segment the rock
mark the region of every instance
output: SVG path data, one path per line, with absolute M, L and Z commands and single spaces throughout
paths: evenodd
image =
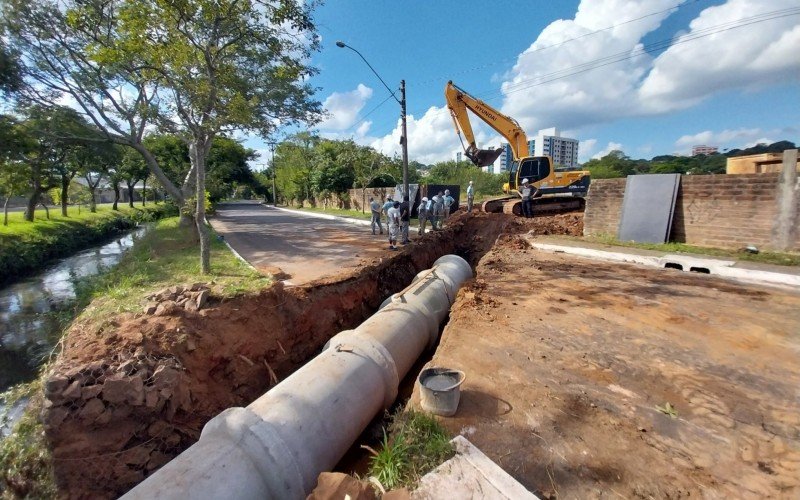
M 186 346 L 187 352 L 192 352 L 197 349 L 196 348 L 196 342 L 192 339 L 188 339 L 186 343 Z
M 68 415 L 67 409 L 60 407 L 56 407 L 43 412 L 43 418 L 45 426 L 50 428 L 54 428 L 60 426 L 64 421 Z
M 145 464 L 149 460 L 150 454 L 150 450 L 143 446 L 138 446 L 133 448 L 122 453 L 122 459 L 125 464 L 132 465 L 141 465 Z
M 87 400 L 94 398 L 98 396 L 102 390 L 103 386 L 99 384 L 95 385 L 85 386 L 82 388 L 81 395 L 82 399 Z
M 45 393 L 48 397 L 54 395 L 63 393 L 67 387 L 69 383 L 69 379 L 65 376 L 60 374 L 52 374 L 47 380 L 45 384 Z
M 102 360 L 98 360 L 87 365 L 83 367 L 81 371 L 84 375 L 93 377 L 97 378 L 104 374 L 109 365 Z
M 159 451 L 153 451 L 150 455 L 150 459 L 147 463 L 146 467 L 149 472 L 155 469 L 159 468 L 171 460 L 171 457 Z
M 144 309 L 144 314 L 148 315 L 152 315 L 156 312 L 157 308 L 157 304 L 151 304 L 153 303 L 146 305 Z
M 163 437 L 173 428 L 169 424 L 161 420 L 159 420 L 154 422 L 149 426 L 147 431 L 149 436 L 153 438 L 159 437 Z
M 163 389 L 167 388 L 170 389 L 178 385 L 180 378 L 180 373 L 173 368 L 162 365 L 157 367 L 153 375 L 153 386 L 157 389 Z
M 148 408 L 155 408 L 158 402 L 158 394 L 156 390 L 147 390 L 145 397 L 145 406 Z M 147 388 L 150 389 L 152 388 Z
M 207 290 L 202 290 L 198 295 L 196 301 L 197 307 L 198 309 L 202 309 L 206 303 L 209 295 L 211 293 Z
M 193 283 L 191 287 L 191 291 L 199 291 L 208 289 L 207 285 L 204 283 Z
M 112 417 L 112 413 L 109 409 L 105 409 L 95 420 L 95 422 L 102 425 L 108 424 L 111 421 Z
M 105 409 L 104 403 L 99 399 L 92 399 L 87 401 L 83 408 L 80 410 L 79 414 L 80 418 L 88 420 L 93 420 L 102 414 Z
M 76 380 L 76 381 L 72 382 L 62 394 L 63 398 L 70 400 L 78 399 L 81 398 L 82 389 L 80 381 Z
M 102 396 L 104 400 L 110 403 L 127 403 L 136 406 L 144 405 L 144 387 L 141 375 L 136 375 L 127 377 L 119 375 L 115 375 L 106 379 L 103 385 Z
M 199 310 L 198 306 L 196 301 L 194 300 L 188 300 L 184 303 L 184 307 L 187 311 L 194 312 Z
M 307 500 L 337 500 L 345 498 L 349 498 L 353 500 L 372 500 L 376 499 L 375 491 L 369 483 L 360 481 L 353 477 L 342 473 L 335 473 L 323 472 L 318 477 L 317 485 L 307 498 Z
M 117 371 L 126 374 L 124 375 L 129 375 L 133 374 L 136 370 L 136 364 L 134 360 L 128 360 L 120 365 Z
M 155 314 L 157 316 L 162 316 L 169 315 L 179 308 L 176 303 L 172 300 L 168 300 L 159 304 L 156 309 Z
M 144 478 L 144 470 L 135 470 L 128 467 L 123 468 L 116 468 L 115 473 L 116 481 L 120 484 L 129 487 L 136 484 L 140 483 Z

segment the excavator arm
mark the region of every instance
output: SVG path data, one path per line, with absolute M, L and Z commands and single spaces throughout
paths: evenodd
M 477 147 L 467 110 L 471 111 L 506 139 L 509 143 L 514 156 L 514 160 L 519 161 L 522 157 L 527 156 L 527 136 L 520 126 L 514 119 L 503 114 L 483 101 L 472 96 L 465 91 L 449 81 L 445 89 L 445 96 L 457 133 L 460 138 L 462 131 L 468 144 L 464 146 L 466 156 L 477 166 L 487 166 L 492 164 L 502 152 L 502 149 L 492 150 L 482 150 Z

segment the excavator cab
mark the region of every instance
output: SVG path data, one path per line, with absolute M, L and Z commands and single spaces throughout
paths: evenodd
M 512 167 L 509 179 L 509 189 L 516 190 L 523 179 L 527 178 L 530 183 L 534 184 L 549 177 L 553 171 L 550 159 L 548 156 L 523 157 L 518 164 L 516 162 Z

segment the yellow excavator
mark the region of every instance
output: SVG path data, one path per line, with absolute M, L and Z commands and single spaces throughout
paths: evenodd
M 503 189 L 507 196 L 490 199 L 482 203 L 482 211 L 487 212 L 504 212 L 521 216 L 521 196 L 518 189 L 523 179 L 527 178 L 539 190 L 534 202 L 535 213 L 556 213 L 580 209 L 584 207 L 590 181 L 590 173 L 586 171 L 555 171 L 552 159 L 548 156 L 528 156 L 528 143 L 527 136 L 515 119 L 505 115 L 483 101 L 472 96 L 449 80 L 445 90 L 446 101 L 454 122 L 457 133 L 467 156 L 476 166 L 482 167 L 492 165 L 504 149 L 490 149 L 482 150 L 477 147 L 467 111 L 471 111 L 501 135 L 509 142 L 513 157 L 512 167 L 509 173 L 509 182 L 504 184 Z M 461 137 L 462 132 L 467 145 Z

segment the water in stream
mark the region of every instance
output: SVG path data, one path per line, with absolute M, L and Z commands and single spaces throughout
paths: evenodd
M 0 393 L 16 384 L 33 380 L 36 376 L 39 368 L 49 355 L 60 337 L 62 326 L 59 316 L 72 307 L 76 296 L 76 287 L 80 280 L 97 274 L 117 264 L 124 253 L 147 231 L 147 227 L 141 227 L 105 244 L 88 249 L 50 265 L 39 274 L 0 289 Z M 0 416 L 6 408 L 0 402 Z

